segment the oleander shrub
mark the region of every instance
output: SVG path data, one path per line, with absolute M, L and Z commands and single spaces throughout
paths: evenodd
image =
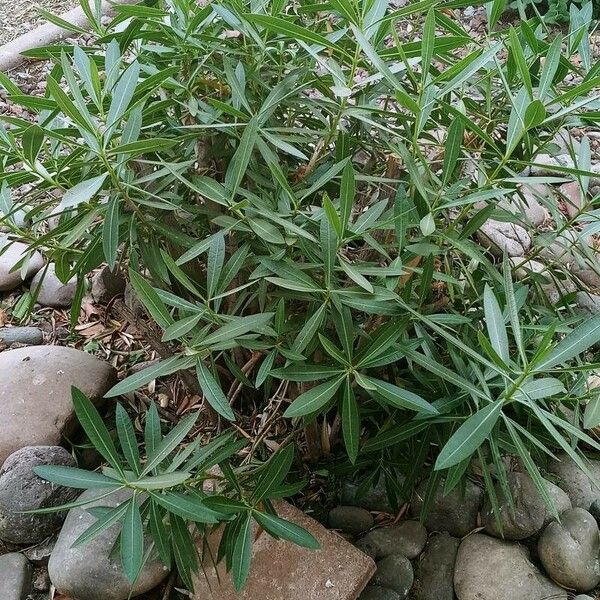
M 550 150 L 555 133 L 566 125 L 597 122 L 600 66 L 591 64 L 587 34 L 567 39 L 540 26 L 536 18 L 504 31 L 493 31 L 505 3 L 490 4 L 490 36 L 474 40 L 452 13 L 470 2 L 425 0 L 394 10 L 385 1 L 331 0 L 327 3 L 227 0 L 201 5 L 194 0 L 162 0 L 117 6 L 117 16 L 105 25 L 93 13 L 95 39 L 87 46 L 61 44 L 29 53 L 53 61 L 44 98 L 26 95 L 5 75 L 0 80 L 12 101 L 31 112 L 34 121 L 5 115 L 0 129 L 1 203 L 11 232 L 4 243 L 20 238 L 45 251 L 64 280 L 75 274 L 80 283 L 72 314 L 75 322 L 87 275 L 103 263 L 128 268 L 130 284 L 174 355 L 120 382 L 108 395 L 118 397 L 176 371 L 193 371 L 204 399 L 202 416 L 161 445 L 152 411 L 143 448 L 137 455 L 135 434 L 119 408 L 117 428 L 124 456 L 109 450 L 106 476 L 140 496 L 149 488 L 151 499 L 138 511 L 135 500 L 104 520 L 136 522 L 136 532 L 148 526 L 157 545 L 166 535 L 189 585 L 194 549 L 184 533 L 193 516 L 165 506 L 174 493 L 181 504 L 229 526 L 221 552 L 239 588 L 247 575 L 251 522 L 254 517 L 272 536 L 287 537 L 272 524 L 272 499 L 299 492 L 298 473 L 311 468 L 362 480 L 363 488 L 383 481 L 394 504 L 405 500 L 418 479 L 429 478 L 429 499 L 440 484 L 449 492 L 474 475 L 475 458 L 492 502 L 497 503 L 494 483 L 507 487 L 503 455 L 518 455 L 549 505 L 553 506 L 539 472 L 548 456 L 564 450 L 585 470 L 584 452 L 600 447 L 585 430 L 600 424 L 599 397 L 586 383 L 600 338 L 600 317 L 584 318 L 572 311 L 568 293 L 557 303 L 545 297 L 544 285 L 573 276 L 557 262 L 517 280 L 514 261 L 480 245 L 475 234 L 490 220 L 518 223 L 533 236 L 538 235 L 523 213 L 505 207 L 525 183 L 555 182 L 556 178 L 527 176 L 525 169 Z M 227 452 L 197 463 L 176 446 L 186 440 L 192 445 L 207 422 L 227 430 Z M 589 216 L 566 217 L 552 198 L 543 198 L 554 226 L 543 234 L 547 245 L 568 228 L 577 234 Z M 217 499 L 208 499 L 199 486 L 208 466 L 220 465 L 224 489 Z M 586 143 L 572 167 L 557 167 L 588 189 L 591 166 Z M 34 226 L 24 230 L 10 221 L 10 214 L 27 205 Z M 139 545 L 123 553 L 133 579 L 139 564 Z M 273 485 L 257 496 L 252 491 L 279 464 Z M 247 449 L 234 444 L 238 429 L 246 431 Z M 34 300 L 25 294 L 19 307 L 24 313 Z M 49 479 L 68 476 L 44 472 Z
M 562 23 L 567 23 L 572 20 L 576 22 L 579 21 L 580 15 L 585 20 L 589 15 L 597 18 L 600 13 L 600 3 L 596 0 L 512 0 L 509 4 L 510 7 L 525 15 L 538 15 L 542 17 L 545 22 L 549 24 Z

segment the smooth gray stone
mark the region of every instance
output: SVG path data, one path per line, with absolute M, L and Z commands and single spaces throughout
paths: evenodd
M 56 308 L 66 308 L 70 306 L 75 296 L 77 288 L 77 278 L 73 277 L 65 284 L 57 277 L 54 264 L 50 264 L 47 269 L 41 269 L 32 280 L 30 290 L 33 295 L 37 293 L 36 300 L 40 305 Z
M 374 520 L 372 516 L 367 510 L 360 507 L 350 506 L 339 506 L 332 509 L 328 515 L 328 522 L 330 527 L 334 529 L 338 529 L 343 532 L 355 535 L 362 533 L 370 529 L 374 525 Z
M 424 551 L 415 563 L 415 583 L 411 594 L 412 600 L 454 600 L 454 571 L 457 553 L 461 540 L 446 533 L 435 533 L 430 536 Z
M 39 328 L 26 326 L 24 327 L 6 327 L 0 328 L 0 344 L 10 345 L 15 343 L 27 345 L 41 345 L 43 342 L 43 333 Z
M 19 242 L 13 242 L 7 249 L 0 248 L 0 291 L 10 291 L 20 286 L 23 282 L 37 273 L 44 265 L 44 260 L 42 256 L 38 251 L 34 251 L 31 255 L 24 277 L 21 276 L 21 268 L 19 267 L 14 270 L 13 269 L 26 254 L 29 248 L 26 244 Z
M 412 587 L 414 580 L 414 576 L 412 566 L 409 560 L 405 557 L 401 555 L 390 555 L 377 562 L 377 570 L 372 580 L 373 585 L 391 589 L 396 592 L 401 599 L 406 598 Z
M 0 588 L 2 600 L 26 600 L 31 590 L 31 566 L 25 557 L 19 553 L 8 553 L 0 556 Z
M 400 554 L 410 559 L 416 558 L 424 549 L 427 538 L 427 532 L 424 526 L 420 523 L 416 521 L 404 521 L 395 526 L 375 529 L 366 534 L 362 539 L 357 542 L 356 546 L 375 560 L 381 559 L 393 554 Z

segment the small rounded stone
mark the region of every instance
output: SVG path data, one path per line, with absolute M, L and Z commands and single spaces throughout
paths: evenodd
M 414 577 L 412 565 L 406 557 L 399 554 L 395 554 L 382 559 L 377 564 L 377 571 L 371 582 L 375 585 L 391 589 L 396 592 L 401 599 L 406 598 L 412 587 L 414 582 Z
M 338 529 L 343 532 L 355 535 L 362 533 L 370 529 L 374 525 L 374 520 L 371 514 L 365 509 L 353 506 L 339 506 L 332 509 L 329 513 L 328 518 L 329 526 L 333 529 Z
M 368 585 L 364 590 L 360 596 L 358 600 L 402 600 L 401 596 L 391 589 L 375 585 Z
M 404 521 L 393 527 L 375 529 L 371 531 L 360 540 L 356 544 L 359 549 L 376 560 L 395 554 L 400 554 L 410 559 L 414 559 L 422 552 L 427 540 L 427 532 L 424 526 L 417 521 Z

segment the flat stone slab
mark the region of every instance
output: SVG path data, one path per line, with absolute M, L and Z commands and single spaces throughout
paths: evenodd
M 242 592 L 236 592 L 222 562 L 216 568 L 207 557 L 204 566 L 205 575 L 201 570 L 194 582 L 196 600 L 356 600 L 375 572 L 375 562 L 334 532 L 329 530 L 288 503 L 280 502 L 275 505 L 278 515 L 305 528 L 317 538 L 322 548 L 316 551 L 302 548 L 290 542 L 274 539 L 264 531 L 254 543 L 250 575 Z M 215 556 L 220 535 L 215 535 L 209 542 Z

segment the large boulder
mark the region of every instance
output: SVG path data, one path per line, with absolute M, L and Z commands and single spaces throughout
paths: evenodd
M 8 553 L 0 556 L 0 588 L 2 600 L 28 600 L 31 589 L 31 566 L 25 557 L 19 553 Z
M 572 503 L 573 507 L 583 508 L 588 511 L 595 500 L 600 500 L 600 461 L 594 460 L 585 461 L 593 479 L 590 479 L 566 453 L 556 455 L 559 460 L 550 462 L 548 470 L 558 478 L 557 482 L 558 486 L 566 492 Z
M 444 496 L 443 483 L 438 486 L 432 503 L 424 523 L 428 531 L 446 531 L 455 537 L 462 537 L 477 527 L 477 519 L 483 496 L 483 492 L 481 488 L 471 481 L 467 479 L 464 490 L 459 486 L 455 488 L 448 494 Z M 419 518 L 427 490 L 428 481 L 422 481 L 415 491 L 411 505 L 412 516 Z
M 86 509 L 95 506 L 116 506 L 130 498 L 132 493 L 128 490 L 119 490 L 107 497 L 98 500 L 107 490 L 86 490 L 80 497 L 79 500 L 90 500 L 90 504 L 70 510 L 65 521 L 49 561 L 48 568 L 51 581 L 58 591 L 74 600 L 125 600 L 132 596 L 136 596 L 150 590 L 159 584 L 169 574 L 165 566 L 152 554 L 145 563 L 136 582 L 132 584 L 122 570 L 119 554 L 112 551 L 120 531 L 120 525 L 116 524 L 105 530 L 90 541 L 75 548 L 71 545 L 97 520 Z M 150 546 L 150 540 L 146 538 L 146 547 Z
M 555 521 L 548 525 L 538 541 L 538 553 L 546 571 L 555 581 L 564 586 L 579 591 L 590 591 L 600 583 L 600 564 L 599 560 L 600 542 L 600 535 L 597 523 L 591 514 L 581 508 L 576 508 L 562 513 L 560 523 Z
M 56 346 L 34 346 L 5 351 L 0 354 L 0 450 L 0 461 L 4 461 L 11 453 L 25 446 L 40 445 L 58 445 L 64 433 L 69 433 L 75 424 L 74 412 L 71 396 L 71 387 L 75 386 L 83 391 L 93 401 L 98 402 L 116 381 L 116 370 L 109 364 L 79 350 Z
M 411 595 L 416 600 L 454 600 L 454 571 L 457 553 L 460 543 L 459 539 L 451 536 L 447 533 L 431 534 L 423 553 L 415 564 L 415 583 Z
M 27 255 L 28 247 L 26 244 L 19 242 L 13 242 L 7 249 L 0 248 L 0 291 L 8 291 L 18 287 L 25 280 L 36 274 L 44 266 L 44 260 L 41 254 L 34 250 L 24 263 L 27 265 L 24 273 L 21 267 L 13 268 Z
M 47 514 L 29 514 L 24 512 L 58 506 L 72 501 L 78 494 L 77 490 L 46 482 L 34 473 L 34 467 L 45 465 L 75 466 L 74 458 L 64 448 L 57 446 L 35 446 L 20 449 L 9 456 L 0 470 L 0 539 L 16 544 L 36 544 L 41 542 L 59 528 L 66 515 L 63 511 Z
M 77 290 L 77 278 L 73 277 L 65 283 L 60 280 L 56 274 L 55 263 L 50 263 L 47 269 L 40 270 L 33 279 L 30 286 L 32 294 L 36 294 L 36 300 L 40 305 L 56 308 L 65 308 L 71 306 Z
M 486 531 L 492 535 L 514 540 L 521 540 L 537 534 L 550 519 L 552 514 L 530 476 L 525 473 L 511 472 L 507 474 L 508 490 L 512 499 L 512 503 L 505 497 L 502 488 L 498 482 L 495 492 L 499 502 L 499 514 L 495 515 L 489 497 L 486 497 L 482 511 L 482 521 Z M 571 503 L 566 493 L 549 481 L 545 481 L 545 485 L 551 498 L 553 498 L 558 515 L 571 507 Z M 502 527 L 500 531 L 497 521 L 501 523 Z
M 456 559 L 454 578 L 455 592 L 458 600 L 545 600 L 551 598 L 555 600 L 567 600 L 567 592 L 548 579 L 531 563 L 527 549 L 514 542 L 504 541 L 481 534 L 474 534 L 467 537 L 461 542 Z

